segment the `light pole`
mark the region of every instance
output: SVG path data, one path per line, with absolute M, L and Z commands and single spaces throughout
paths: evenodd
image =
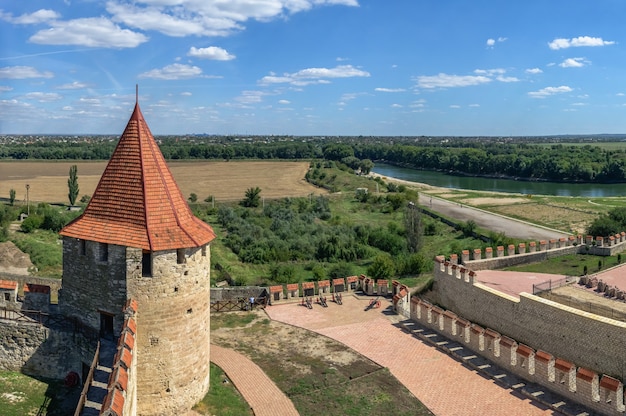
M 27 200 L 27 216 L 29 216 L 30 209 L 29 202 L 29 191 L 30 185 L 28 184 L 26 184 Z

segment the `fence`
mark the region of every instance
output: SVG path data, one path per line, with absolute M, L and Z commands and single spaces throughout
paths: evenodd
M 576 282 L 577 278 L 573 276 L 567 276 L 561 279 L 551 280 L 537 284 L 533 284 L 533 295 L 537 295 L 542 293 L 548 291 Z

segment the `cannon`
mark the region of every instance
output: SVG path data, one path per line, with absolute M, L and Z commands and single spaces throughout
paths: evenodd
M 325 296 L 319 296 L 318 301 L 318 303 L 324 307 L 328 307 L 327 301 Z
M 381 306 L 381 302 L 379 301 L 379 297 L 375 297 L 377 298 L 371 300 L 367 307 L 363 310 L 368 311 L 371 309 L 379 308 Z
M 342 305 L 342 297 L 341 293 L 336 293 L 338 294 L 333 293 L 333 301 L 338 304 L 341 305 Z

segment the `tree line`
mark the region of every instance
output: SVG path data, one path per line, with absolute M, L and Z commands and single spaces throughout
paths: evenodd
M 472 140 L 454 139 L 437 141 L 402 138 L 356 138 L 352 137 L 316 138 L 303 138 L 293 137 L 283 140 L 256 140 L 246 141 L 205 139 L 181 140 L 171 137 L 157 139 L 164 157 L 170 160 L 201 159 L 210 160 L 251 159 L 306 159 L 323 159 L 343 162 L 353 168 L 368 172 L 374 164 L 362 166 L 361 161 L 383 162 L 416 169 L 441 171 L 455 174 L 500 177 L 513 177 L 532 180 L 603 183 L 626 182 L 626 151 L 619 149 L 610 149 L 592 145 L 541 144 L 520 140 Z M 105 160 L 109 158 L 115 146 L 113 141 L 82 141 L 70 142 L 41 140 L 33 143 L 6 143 L 0 146 L 0 159 L 38 159 Z

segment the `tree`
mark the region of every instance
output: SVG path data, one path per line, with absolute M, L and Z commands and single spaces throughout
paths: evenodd
M 11 206 L 13 206 L 16 198 L 16 190 L 14 189 L 10 189 L 9 196 L 9 201 Z
M 198 197 L 196 193 L 190 193 L 188 199 L 190 203 L 196 203 L 198 198 Z
M 396 271 L 393 259 L 388 255 L 378 255 L 373 261 L 370 265 L 367 270 L 368 275 L 369 275 L 376 279 L 386 279 L 392 277 Z
M 245 193 L 245 200 L 241 201 L 241 205 L 245 207 L 258 207 L 260 204 L 260 196 L 261 190 L 258 186 L 254 188 L 248 188 Z
M 76 199 L 78 197 L 79 191 L 77 172 L 77 165 L 71 165 L 69 172 L 68 187 L 69 191 L 68 195 L 69 201 L 71 206 L 75 205 Z
M 367 175 L 372 171 L 370 170 L 374 167 L 374 163 L 369 159 L 363 159 L 360 164 L 360 168 L 362 175 Z
M 413 204 L 409 204 L 404 212 L 404 219 L 405 233 L 407 241 L 407 246 L 410 253 L 417 253 L 421 247 L 423 240 L 423 229 L 421 213 L 417 207 Z

